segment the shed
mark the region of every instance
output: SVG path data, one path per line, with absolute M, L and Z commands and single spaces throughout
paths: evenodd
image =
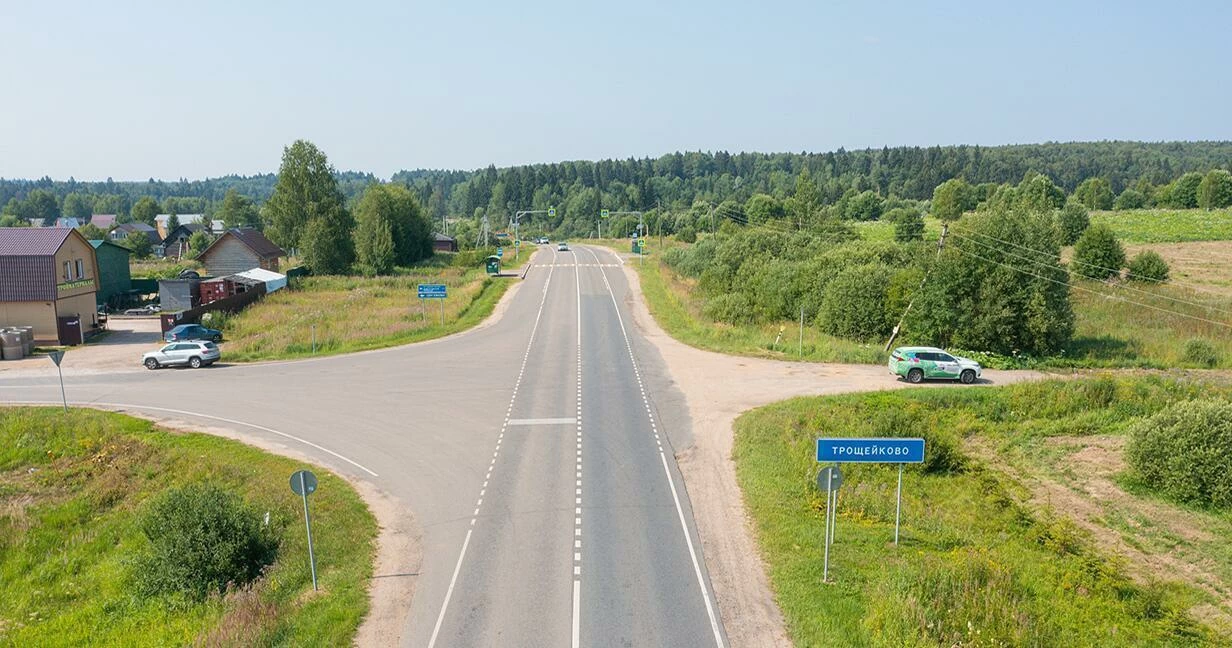
M 165 279 L 159 281 L 159 296 L 161 309 L 165 312 L 172 312 L 191 309 L 199 305 L 200 301 L 200 279 Z
M 127 248 L 107 240 L 90 240 L 90 244 L 94 248 L 99 271 L 99 286 L 96 298 L 98 304 L 118 307 L 124 298 L 132 288 L 129 259 L 131 253 Z
M 456 239 L 440 233 L 434 233 L 433 247 L 435 251 L 442 252 L 457 252 L 459 248 Z
M 227 231 L 200 254 L 197 259 L 213 274 L 220 276 L 240 273 L 256 268 L 276 272 L 279 268 L 279 258 L 286 255 L 282 249 L 267 238 L 259 230 L 248 228 L 234 228 Z
M 77 230 L 70 228 L 0 228 L 0 326 L 32 326 L 35 342 L 58 344 L 80 344 L 85 334 L 98 326 L 96 299 L 99 272 L 94 248 Z

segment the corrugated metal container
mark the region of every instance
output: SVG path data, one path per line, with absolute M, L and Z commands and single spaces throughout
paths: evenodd
M 27 356 L 33 355 L 34 347 L 33 326 L 18 326 L 13 328 L 15 328 L 21 332 L 23 341 L 24 353 Z
M 6 360 L 17 360 L 22 359 L 25 355 L 21 332 L 9 329 L 0 331 L 0 354 Z

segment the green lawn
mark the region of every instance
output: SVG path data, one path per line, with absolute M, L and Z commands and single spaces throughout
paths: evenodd
M 320 486 L 312 498 L 315 549 L 322 592 L 312 593 L 301 504 L 288 488 L 288 476 L 305 465 L 232 441 L 201 434 L 173 433 L 127 415 L 75 409 L 66 414 L 56 408 L 0 408 L 0 646 L 166 646 L 205 643 L 211 645 L 348 645 L 368 608 L 367 585 L 371 574 L 378 525 L 356 492 L 342 479 L 316 468 Z M 204 481 L 237 493 L 259 511 L 269 511 L 271 525 L 281 540 L 277 560 L 251 590 L 195 604 L 141 598 L 133 593 L 132 558 L 146 541 L 136 526 L 138 516 L 153 496 L 169 488 Z
M 1232 240 L 1232 210 L 1174 209 L 1139 209 L 1120 211 L 1099 211 L 1091 213 L 1091 222 L 1108 224 L 1124 243 L 1154 243 L 1199 241 Z
M 748 412 L 736 421 L 733 460 L 774 590 L 795 644 L 801 646 L 1162 646 L 1227 645 L 1227 639 L 1194 618 L 1219 601 L 1178 573 L 1164 573 L 1157 579 L 1131 579 L 1126 564 L 1111 558 L 1065 511 L 1026 505 L 1031 492 L 970 450 L 978 443 L 1002 455 L 1024 453 L 1040 464 L 1065 454 L 1051 450 L 1047 440 L 1058 435 L 1123 435 L 1127 425 L 1175 400 L 1216 393 L 1213 387 L 1161 379 L 1053 381 L 1000 388 L 942 388 L 790 400 Z M 928 441 L 928 463 L 905 471 L 902 544 L 893 546 L 895 468 L 846 464 L 831 557 L 832 584 L 821 583 L 825 497 L 813 486 L 815 437 L 824 436 L 922 436 Z M 1150 527 L 1133 527 L 1110 519 L 1103 521 L 1149 552 L 1171 555 L 1163 534 Z M 1232 517 L 1221 512 L 1200 514 L 1193 536 L 1216 548 L 1227 535 Z M 1184 557 L 1232 579 L 1232 556 L 1226 551 L 1203 552 L 1195 546 Z
M 276 292 L 234 316 L 212 319 L 202 323 L 224 330 L 223 357 L 225 361 L 260 361 L 309 357 L 314 355 L 313 340 L 315 326 L 316 355 L 330 355 L 399 345 L 445 336 L 474 326 L 487 317 L 516 277 L 490 278 L 481 268 L 429 267 L 406 269 L 398 275 L 382 277 L 339 276 L 307 277 L 285 290 Z M 417 296 L 418 283 L 445 283 L 449 297 L 444 300 L 444 324 L 441 323 L 441 300 L 420 300 Z

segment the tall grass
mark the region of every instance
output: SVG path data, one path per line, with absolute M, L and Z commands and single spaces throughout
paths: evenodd
M 377 277 L 339 276 L 307 277 L 292 288 L 276 292 L 237 315 L 225 320 L 223 356 L 225 361 L 254 361 L 308 357 L 314 354 L 313 339 L 315 333 L 316 355 L 327 355 L 393 346 L 444 336 L 473 326 L 489 314 L 514 278 L 489 278 L 482 270 L 456 267 L 419 267 L 394 276 Z M 416 289 L 418 283 L 444 283 L 449 297 L 445 300 L 418 300 Z M 443 301 L 444 323 L 440 320 Z
M 1209 391 L 1206 387 L 1155 379 L 1055 381 L 994 389 L 937 389 L 790 400 L 753 411 L 737 420 L 734 453 L 738 477 L 778 601 L 796 645 L 908 646 L 999 645 L 1221 645 L 1188 611 L 1212 599 L 1187 583 L 1140 583 L 1129 578 L 1123 565 L 1094 546 L 1091 539 L 1063 516 L 1025 508 L 1021 486 L 971 456 L 954 469 L 908 467 L 904 478 L 902 540 L 898 547 L 892 545 L 897 470 L 892 466 L 845 464 L 831 564 L 832 584 L 821 583 L 825 498 L 814 486 L 816 436 L 905 436 L 920 433 L 984 438 L 995 447 L 1022 447 L 1054 434 L 1119 433 L 1128 423 L 1173 401 Z
M 377 525 L 360 498 L 344 481 L 323 470 L 316 470 L 320 485 L 313 497 L 314 541 L 322 593 L 312 593 L 300 504 L 287 488 L 287 477 L 303 465 L 226 439 L 197 434 L 170 433 L 137 418 L 88 410 L 61 411 L 57 408 L 0 408 L 0 645 L 30 646 L 89 645 L 160 646 L 189 644 L 209 636 L 249 645 L 348 645 L 368 607 L 366 588 L 371 575 Z M 248 589 L 197 604 L 135 595 L 132 558 L 146 541 L 138 528 L 137 519 L 154 495 L 173 487 L 204 481 L 240 495 L 259 511 L 269 511 L 270 525 L 280 540 L 277 561 Z

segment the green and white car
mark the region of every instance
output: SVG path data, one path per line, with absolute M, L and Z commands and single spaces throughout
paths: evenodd
M 900 347 L 893 350 L 888 362 L 888 367 L 891 373 L 904 378 L 910 383 L 917 384 L 926 379 L 956 379 L 965 384 L 973 384 L 981 375 L 982 369 L 978 362 L 968 359 L 954 356 L 941 349 L 932 347 Z

